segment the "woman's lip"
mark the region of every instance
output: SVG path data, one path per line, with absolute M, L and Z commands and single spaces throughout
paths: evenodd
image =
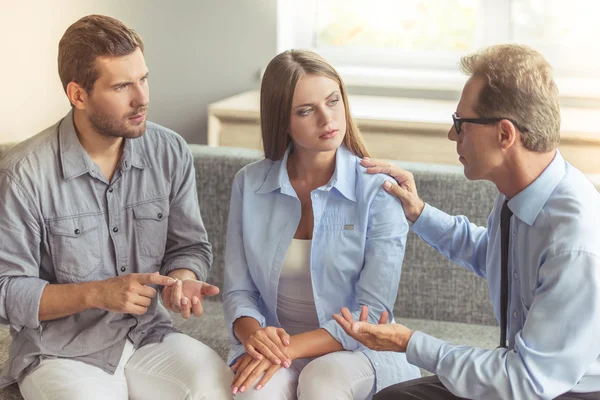
M 328 139 L 332 138 L 336 136 L 338 131 L 337 129 L 333 130 L 332 130 L 324 134 L 319 137 L 321 139 Z

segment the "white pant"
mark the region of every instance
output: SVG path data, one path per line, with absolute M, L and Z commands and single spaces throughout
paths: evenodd
M 251 387 L 246 389 L 244 393 L 235 394 L 235 400 L 264 400 L 268 399 L 295 400 L 349 400 L 353 399 L 360 400 L 370 399 L 374 395 L 375 383 L 374 369 L 366 356 L 361 352 L 340 351 L 332 353 L 313 359 L 305 359 L 295 360 L 290 368 L 280 368 L 266 385 L 259 390 L 253 389 L 263 376 L 258 378 Z
M 215 351 L 202 343 L 184 334 L 174 333 L 166 336 L 163 342 L 144 346 L 135 351 L 131 342 L 127 341 L 117 369 L 113 376 L 101 369 L 82 362 L 66 359 L 47 359 L 42 361 L 39 367 L 25 377 L 19 385 L 22 394 L 25 400 L 107 400 L 154 400 L 174 399 L 179 400 L 209 400 L 232 399 L 231 386 L 233 375 L 231 371 Z

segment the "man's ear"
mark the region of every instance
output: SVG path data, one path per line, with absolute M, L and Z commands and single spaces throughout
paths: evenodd
M 501 149 L 505 150 L 513 146 L 518 139 L 519 141 L 519 133 L 513 123 L 508 120 L 504 119 L 498 123 L 498 142 Z
M 87 101 L 88 95 L 85 89 L 76 82 L 72 81 L 67 84 L 66 93 L 68 98 L 70 102 L 75 108 L 80 109 L 85 109 Z

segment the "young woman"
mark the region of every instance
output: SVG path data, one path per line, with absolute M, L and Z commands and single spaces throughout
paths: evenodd
M 408 364 L 404 354 L 371 351 L 347 335 L 331 316 L 349 303 L 357 320 L 363 306 L 369 306 L 369 321 L 376 322 L 382 314 L 391 315 L 397 293 L 408 227 L 400 202 L 382 189 L 385 176 L 369 175 L 360 164 L 360 158 L 368 156 L 359 132 L 350 115 L 345 87 L 339 75 L 323 58 L 309 51 L 293 50 L 279 54 L 269 63 L 263 78 L 261 90 L 261 124 L 265 159 L 242 168 L 234 180 L 228 222 L 224 298 L 225 317 L 230 327 L 232 346 L 229 362 L 236 374 L 231 389 L 238 399 L 368 399 L 378 390 L 397 382 L 420 377 L 419 370 Z

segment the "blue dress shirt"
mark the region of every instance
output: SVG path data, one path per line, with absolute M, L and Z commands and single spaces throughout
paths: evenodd
M 508 348 L 489 350 L 452 345 L 421 332 L 415 332 L 408 345 L 407 360 L 438 375 L 443 384 L 458 397 L 494 399 L 551 399 L 565 392 L 600 392 L 600 194 L 582 173 L 565 161 L 557 150 L 554 160 L 535 181 L 507 202 L 512 211 L 509 256 Z M 413 226 L 414 232 L 452 261 L 487 279 L 495 314 L 499 321 L 501 273 L 500 213 L 505 197 L 498 195 L 486 228 L 474 226 L 464 216 L 452 217 L 428 205 Z
M 331 334 L 347 350 L 364 352 L 373 365 L 376 375 L 376 391 L 400 381 L 421 377 L 418 368 L 407 363 L 405 354 L 372 351 L 348 336 L 331 316 L 345 306 L 349 307 L 356 319 L 359 315 L 361 305 L 367 305 L 370 309 L 369 320 L 375 324 L 383 311 L 387 310 L 391 315 L 397 294 L 407 235 L 409 228 L 399 201 L 385 192 L 381 186 L 385 179 L 383 175 L 369 175 L 360 164 L 358 158 L 343 146 L 337 150 L 335 171 L 329 183 L 311 192 L 314 221 L 310 266 L 316 310 L 320 326 Z M 284 257 L 296 231 L 301 217 L 301 204 L 290 182 L 286 169 L 289 148 L 283 159 L 275 162 L 266 159 L 246 166 L 234 178 L 229 215 L 225 256 L 224 310 L 232 341 L 232 348 L 229 359 L 230 363 L 244 353 L 244 348 L 233 333 L 233 322 L 244 315 L 254 318 L 263 326 L 280 326 L 277 315 L 277 293 L 280 274 Z

